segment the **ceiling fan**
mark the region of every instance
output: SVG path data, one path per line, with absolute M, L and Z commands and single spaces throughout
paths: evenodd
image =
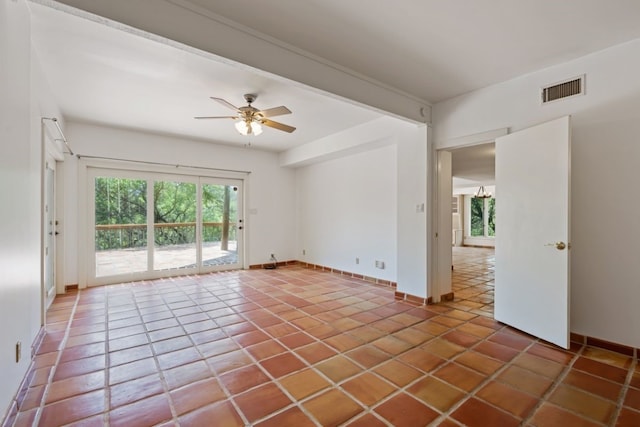
M 256 99 L 258 95 L 252 94 L 245 94 L 244 98 L 248 104 L 247 106 L 237 107 L 222 98 L 210 97 L 213 100 L 237 112 L 236 116 L 205 116 L 193 117 L 196 119 L 216 119 L 225 118 L 236 120 L 235 126 L 238 132 L 243 135 L 258 135 L 262 133 L 262 125 L 290 133 L 297 128 L 274 121 L 267 118 L 281 115 L 290 114 L 291 112 L 287 107 L 283 106 L 276 107 L 263 110 L 259 110 L 251 105 Z

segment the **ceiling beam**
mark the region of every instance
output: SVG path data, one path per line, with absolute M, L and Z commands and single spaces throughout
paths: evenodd
M 191 3 L 187 0 L 112 0 L 106 1 L 84 0 L 32 0 L 39 3 L 54 7 L 118 28 L 185 49 L 194 48 L 202 53 L 208 53 L 214 59 L 246 66 L 274 77 L 279 77 L 325 94 L 401 118 L 420 123 L 431 123 L 431 106 L 425 101 L 316 56 L 229 20 Z
M 281 167 L 299 167 L 373 149 L 388 145 L 397 143 L 397 136 L 403 132 L 423 125 L 416 125 L 396 120 L 389 117 L 381 117 L 381 118 L 347 129 L 343 131 L 285 151 L 279 154 Z

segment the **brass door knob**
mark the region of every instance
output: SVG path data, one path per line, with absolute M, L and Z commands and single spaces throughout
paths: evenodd
M 545 244 L 547 245 L 544 246 L 555 246 L 557 250 L 563 250 L 567 248 L 567 244 L 561 241 L 558 242 Z

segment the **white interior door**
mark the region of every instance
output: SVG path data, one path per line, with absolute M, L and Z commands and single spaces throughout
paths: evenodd
M 569 278 L 570 204 L 570 117 L 567 116 L 496 139 L 496 194 L 495 307 L 495 319 L 565 348 L 569 347 L 569 314 L 570 282 Z
M 452 155 L 450 151 L 438 150 L 437 192 L 438 196 L 437 225 L 438 234 L 436 240 L 437 244 L 436 248 L 437 275 L 435 278 L 435 285 L 431 290 L 431 296 L 434 302 L 440 302 L 442 296 L 451 293 L 451 283 L 452 275 L 451 271 L 452 261 L 452 197 L 453 193 L 452 186 Z
M 58 233 L 56 229 L 57 221 L 55 214 L 55 160 L 48 155 L 45 162 L 44 181 L 45 185 L 44 206 L 44 255 L 44 275 L 43 310 L 46 311 L 53 301 L 56 295 L 55 263 L 56 241 L 55 237 Z

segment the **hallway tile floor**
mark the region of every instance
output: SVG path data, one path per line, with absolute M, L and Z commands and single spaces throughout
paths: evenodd
M 48 312 L 47 333 L 5 426 L 176 426 L 428 426 L 640 426 L 640 369 L 633 358 L 601 349 L 575 344 L 567 352 L 493 321 L 490 315 L 490 272 L 476 284 L 455 290 L 466 297 L 445 305 L 416 306 L 394 300 L 393 288 L 380 287 L 344 276 L 290 266 L 273 270 L 237 271 L 98 287 L 59 296 Z M 473 267 L 490 261 L 480 256 L 466 267 L 469 276 Z
M 452 289 L 455 300 L 446 304 L 453 308 L 480 315 L 493 317 L 494 287 L 494 273 L 495 257 L 493 248 L 457 247 L 453 246 L 452 251 L 453 264 L 452 277 Z

